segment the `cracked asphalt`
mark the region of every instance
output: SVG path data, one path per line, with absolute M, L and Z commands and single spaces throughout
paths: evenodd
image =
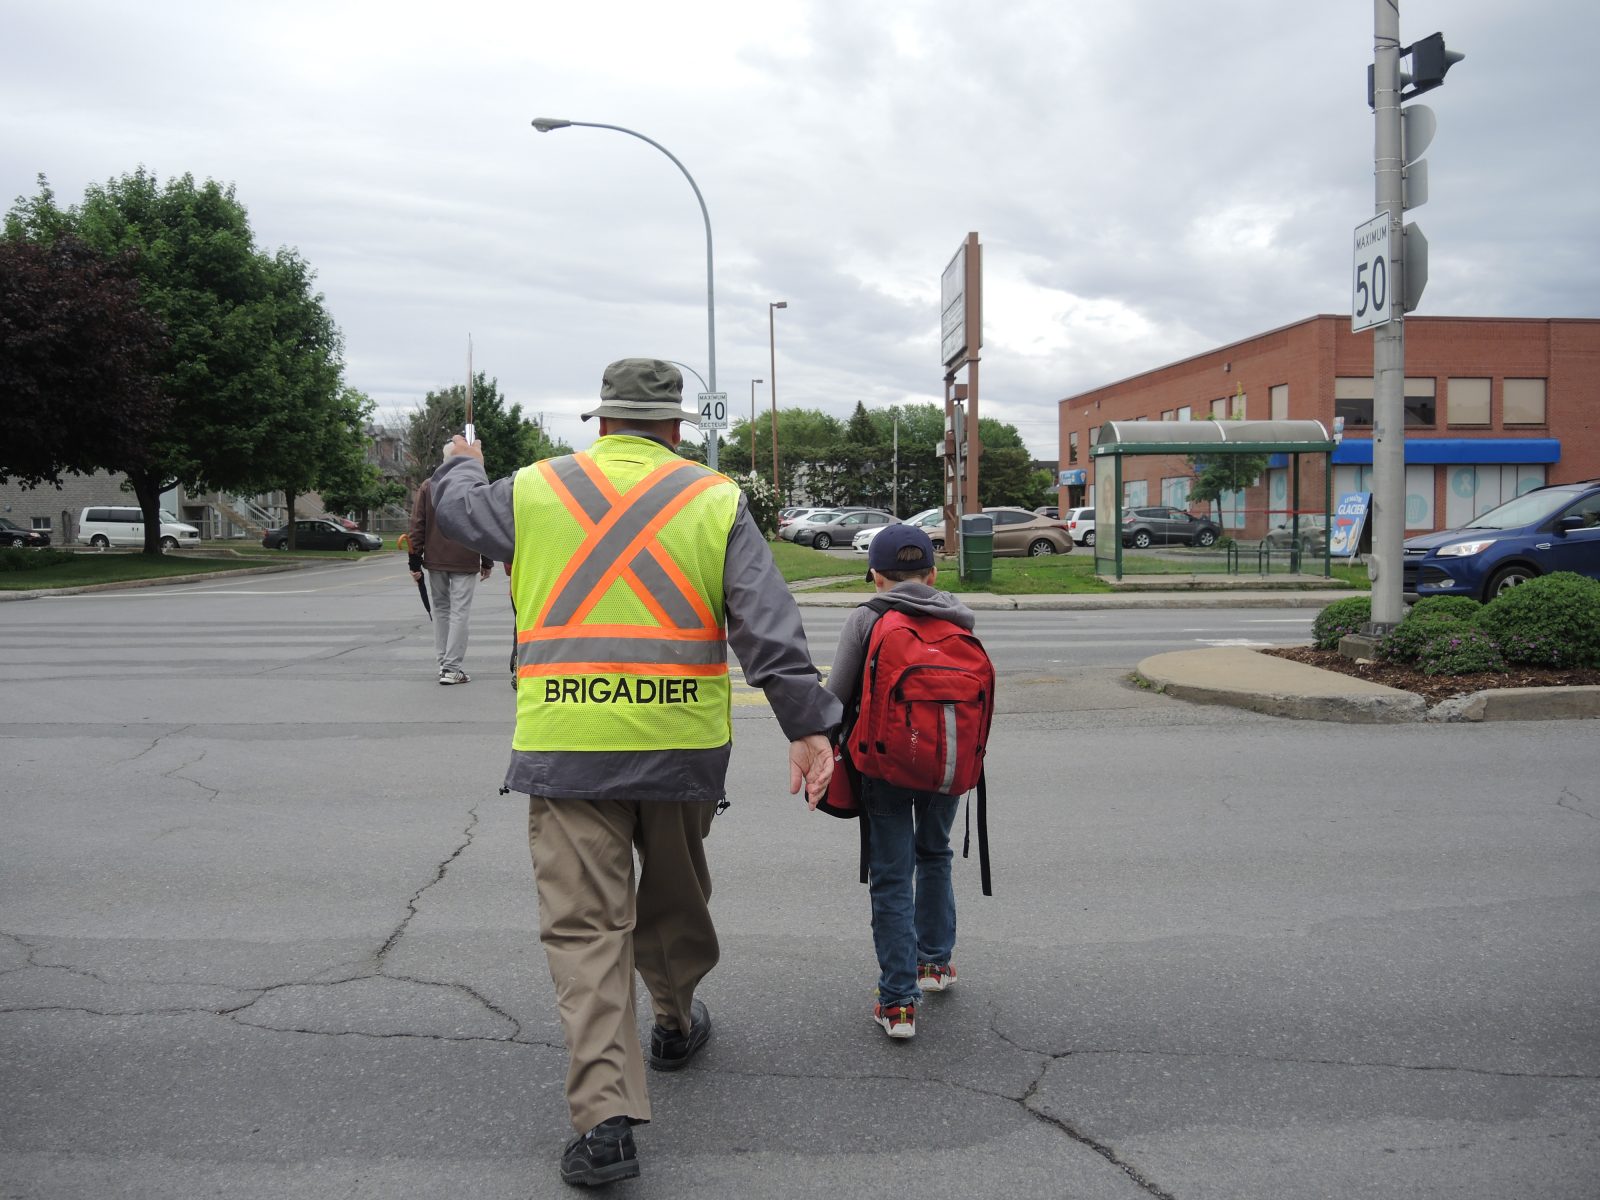
M 717 1035 L 689 1071 L 651 1078 L 656 1120 L 639 1132 L 643 1178 L 608 1190 L 618 1197 L 1017 1196 L 1194 1200 L 1319 1197 L 1584 1198 L 1600 1195 L 1600 779 L 1592 721 L 1380 727 L 1290 721 L 1152 695 L 1126 681 L 1162 617 L 1125 613 L 984 613 L 979 621 L 1004 680 L 991 764 L 996 897 L 979 896 L 976 863 L 957 861 L 960 986 L 924 1004 L 915 1041 L 892 1044 L 868 1021 L 874 966 L 853 826 L 809 813 L 784 791 L 782 736 L 760 703 L 737 704 L 730 808 L 709 843 L 724 961 L 706 983 Z M 561 1036 L 537 931 L 523 800 L 497 794 L 508 752 L 510 610 L 498 578 L 477 595 L 466 688 L 434 684 L 429 631 L 408 576 L 379 560 L 278 575 L 0 605 L 0 696 L 0 1197 L 540 1197 L 568 1195 L 553 1167 L 566 1127 Z M 845 611 L 805 610 L 815 655 L 826 663 Z M 1122 642 L 1128 663 L 1107 667 L 1105 648 Z

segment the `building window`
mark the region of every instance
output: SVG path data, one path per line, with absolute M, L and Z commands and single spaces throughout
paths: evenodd
M 1341 377 L 1335 379 L 1335 419 L 1342 418 L 1346 429 L 1363 427 L 1370 428 L 1373 423 L 1373 380 L 1368 377 Z
M 1193 480 L 1193 476 L 1183 476 L 1162 478 L 1162 503 L 1173 508 L 1187 509 L 1189 492 Z
M 1174 421 L 1176 418 L 1175 410 L 1164 410 L 1161 415 L 1161 421 Z
M 1240 390 L 1235 393 L 1232 399 L 1232 415 L 1234 419 L 1242 420 L 1246 418 L 1247 412 L 1247 394 Z
M 1488 426 L 1491 422 L 1490 410 L 1491 380 L 1486 378 L 1452 378 L 1447 381 L 1447 397 L 1446 420 L 1449 425 Z
M 1542 379 L 1516 379 L 1506 378 L 1503 383 L 1503 419 L 1505 425 L 1544 425 L 1546 420 L 1546 381 Z
M 1274 385 L 1270 390 L 1270 420 L 1288 420 L 1289 389 L 1288 385 Z
M 1177 419 L 1179 422 L 1192 420 L 1192 407 L 1187 405 L 1180 407 L 1177 411 Z
M 52 529 L 52 518 L 47 516 L 41 517 L 36 516 L 32 518 L 32 528 L 37 531 L 50 532 Z
M 1228 398 L 1224 397 L 1213 400 L 1210 405 L 1210 413 L 1213 418 L 1218 419 L 1226 419 L 1228 412 Z
M 1074 463 L 1078 462 L 1079 448 L 1079 435 L 1076 431 L 1069 433 L 1068 450 L 1069 448 L 1068 463 Z
M 1143 480 L 1124 482 L 1124 508 L 1145 507 L 1148 503 L 1148 481 Z
M 1343 418 L 1346 428 L 1371 428 L 1373 424 L 1373 379 L 1365 377 L 1342 377 L 1335 380 L 1335 418 Z M 1409 378 L 1404 381 L 1405 423 L 1407 427 L 1429 427 L 1435 424 L 1435 395 L 1436 381 L 1431 378 Z
M 1088 433 L 1088 440 L 1091 447 L 1097 444 L 1100 426 L 1090 426 Z

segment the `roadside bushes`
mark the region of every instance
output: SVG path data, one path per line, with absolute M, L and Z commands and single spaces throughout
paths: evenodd
M 1370 596 L 1362 595 L 1336 601 L 1321 610 L 1314 620 L 1312 630 L 1314 647 L 1323 650 L 1336 649 L 1341 638 L 1347 634 L 1358 632 L 1370 620 L 1371 606 Z
M 1466 674 L 1485 671 L 1503 672 L 1513 665 L 1570 668 L 1600 667 L 1600 582 L 1566 571 L 1534 579 L 1505 593 L 1484 606 L 1466 597 L 1431 597 L 1417 601 L 1397 627 L 1378 642 L 1377 658 L 1390 663 L 1413 664 L 1428 674 Z M 1312 630 L 1318 648 L 1336 648 L 1340 634 L 1332 628 L 1347 623 L 1344 614 L 1334 614 L 1323 629 L 1321 616 Z M 1325 610 L 1324 617 L 1351 601 L 1341 601 Z
M 1474 623 L 1499 644 L 1508 662 L 1553 667 L 1600 667 L 1600 582 L 1569 572 L 1557 572 L 1527 582 L 1497 597 L 1478 614 Z

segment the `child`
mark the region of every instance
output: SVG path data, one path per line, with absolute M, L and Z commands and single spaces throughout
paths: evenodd
M 862 774 L 860 784 L 861 818 L 869 822 L 867 859 L 874 940 L 881 971 L 873 1017 L 891 1038 L 913 1038 L 917 1005 L 924 992 L 945 991 L 957 982 L 951 960 L 956 924 L 950 833 L 960 798 L 955 795 L 910 791 Z M 868 579 L 893 608 L 910 616 L 937 617 L 971 631 L 974 613 L 948 593 L 932 588 L 937 572 L 932 543 L 923 529 L 905 523 L 886 526 L 870 542 Z M 851 702 L 861 688 L 870 633 L 880 613 L 862 605 L 846 620 L 827 687 L 846 703 L 846 736 L 852 719 Z

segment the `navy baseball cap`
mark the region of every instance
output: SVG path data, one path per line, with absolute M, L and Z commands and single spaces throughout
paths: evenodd
M 935 554 L 931 540 L 921 527 L 900 523 L 886 526 L 873 537 L 869 545 L 869 567 L 866 577 L 870 583 L 874 569 L 880 572 L 932 570 L 936 565 Z M 900 557 L 901 550 L 907 547 L 913 547 L 920 551 L 920 558 Z

